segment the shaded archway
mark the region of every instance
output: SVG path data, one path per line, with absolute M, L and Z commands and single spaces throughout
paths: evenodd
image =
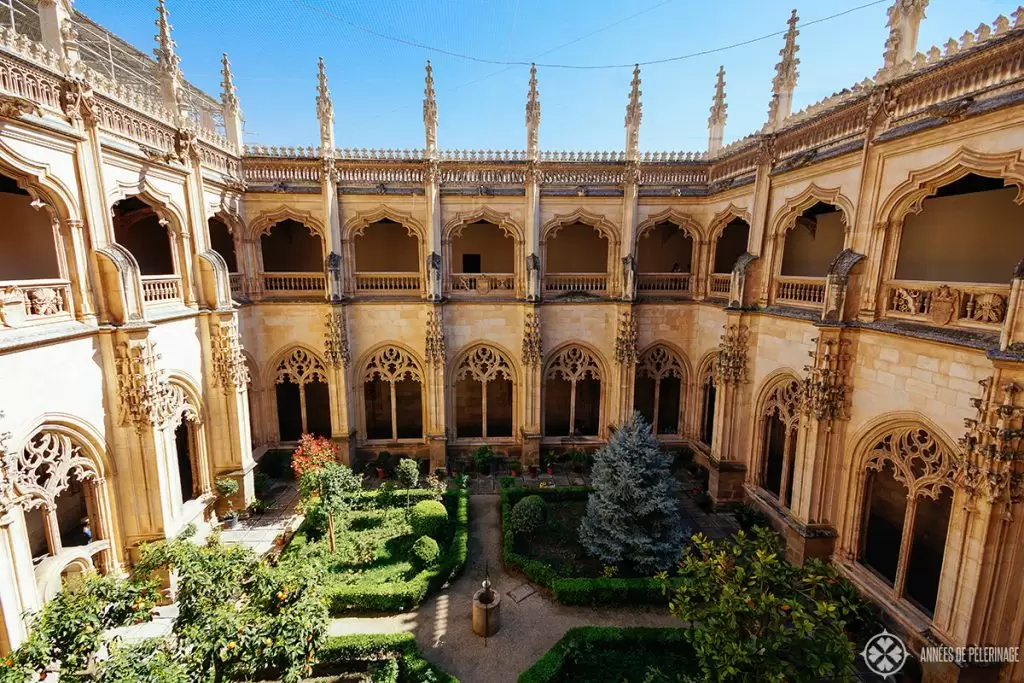
M 787 305 L 816 308 L 823 304 L 825 295 L 825 279 L 833 260 L 844 248 L 848 215 L 838 205 L 812 198 L 802 204 L 813 203 L 801 210 L 799 205 L 791 212 L 800 211 L 781 225 L 775 241 L 776 259 L 778 265 L 773 290 L 773 301 Z
M 682 435 L 684 430 L 683 411 L 688 374 L 685 362 L 679 354 L 664 344 L 656 344 L 645 351 L 638 360 L 635 373 L 634 392 L 634 408 L 640 412 L 652 427 L 653 432 L 658 435 Z
M 786 374 L 780 374 L 770 381 L 763 392 L 758 411 L 757 440 L 758 465 L 757 470 L 757 485 L 778 502 L 781 507 L 788 507 L 792 499 L 792 487 L 794 476 L 794 463 L 800 414 L 800 385 L 798 380 Z
M 144 300 L 148 305 L 182 300 L 182 282 L 178 255 L 177 228 L 164 210 L 149 201 L 138 196 L 131 196 L 116 202 L 112 209 L 115 241 L 130 252 L 139 265 Z
M 224 258 L 229 273 L 235 274 L 239 273 L 239 268 L 235 245 L 235 239 L 231 229 L 227 223 L 216 215 L 208 219 L 208 224 L 211 248 Z
M 570 344 L 553 353 L 544 372 L 544 436 L 599 436 L 601 432 L 602 408 L 602 376 L 601 367 L 595 355 L 583 345 Z
M 636 246 L 637 270 L 637 291 L 651 294 L 662 293 L 685 293 L 690 291 L 691 285 L 690 279 L 696 262 L 696 252 L 693 234 L 689 228 L 682 223 L 671 220 L 665 220 L 642 227 Z
M 274 364 L 273 379 L 276 386 L 276 399 L 279 441 L 286 442 L 297 441 L 303 433 L 330 437 L 332 432 L 328 374 L 322 360 L 309 351 L 301 347 L 295 347 L 283 354 L 278 362 Z
M 469 224 L 460 224 L 453 228 L 448 236 L 449 265 L 451 270 L 449 287 L 452 292 L 470 292 L 478 295 L 497 294 L 512 295 L 516 288 L 516 240 L 511 230 L 490 222 L 481 221 Z
M 604 217 L 580 209 L 568 215 L 557 215 L 545 225 L 541 238 L 541 245 L 544 279 L 543 290 L 551 295 L 574 294 L 607 295 L 613 286 L 618 242 L 614 226 Z
M 698 415 L 699 440 L 710 448 L 714 432 L 714 425 L 715 407 L 717 390 L 714 369 L 714 354 L 708 356 L 702 364 L 699 374 L 700 411 Z
M 750 226 L 747 220 L 737 216 L 722 218 L 727 221 L 715 232 L 712 240 L 711 259 L 711 270 L 708 293 L 712 297 L 727 297 L 730 291 L 731 273 L 740 256 L 747 252 Z
M 356 291 L 399 292 L 417 292 L 421 290 L 420 241 L 418 235 L 414 229 L 389 218 L 382 218 L 365 226 L 353 236 L 353 249 Z
M 952 487 L 950 477 L 953 466 L 953 450 L 924 424 L 894 424 L 875 431 L 869 438 L 867 451 L 857 459 L 859 517 L 856 535 L 857 561 L 876 578 L 891 589 L 894 601 L 904 599 L 930 616 L 935 608 L 945 555 L 945 547 L 952 509 Z
M 372 352 L 362 364 L 363 400 L 363 422 L 365 439 L 373 441 L 421 440 L 424 436 L 424 408 L 422 364 L 407 350 L 397 345 L 386 345 Z
M 510 438 L 514 436 L 516 379 L 511 359 L 501 351 L 489 345 L 479 345 L 467 351 L 455 365 L 453 388 L 454 392 L 455 438 Z

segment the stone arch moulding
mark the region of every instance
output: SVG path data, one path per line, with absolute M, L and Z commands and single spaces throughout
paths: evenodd
M 13 451 L 17 453 L 22 451 L 33 436 L 42 431 L 57 432 L 68 436 L 79 443 L 86 451 L 88 456 L 95 466 L 98 476 L 110 478 L 117 474 L 116 466 L 112 458 L 108 455 L 111 451 L 106 441 L 98 430 L 89 423 L 68 413 L 51 413 L 41 415 L 27 423 L 23 429 L 18 429 L 18 432 L 26 435 Z
M 765 423 L 770 409 L 778 405 L 785 408 L 789 415 L 782 416 L 783 421 L 790 427 L 790 423 L 799 421 L 799 394 L 784 397 L 788 405 L 782 404 L 773 397 L 776 391 L 785 390 L 794 382 L 797 386 L 797 393 L 801 383 L 800 374 L 787 366 L 771 372 L 762 380 L 760 388 L 755 395 L 755 412 L 751 421 L 752 434 L 749 442 L 752 446 L 747 477 L 756 486 L 760 486 L 760 475 L 763 464 L 763 459 Z
M 772 396 L 777 390 L 795 382 L 799 387 L 801 380 L 800 375 L 795 371 L 789 368 L 781 368 L 774 371 L 763 379 L 760 390 L 756 393 L 756 414 L 759 420 L 763 417 L 771 402 L 774 407 Z M 788 418 L 796 420 L 799 416 L 799 403 L 788 405 L 787 411 L 791 413 Z
M 702 355 L 696 366 L 697 370 L 695 376 L 700 382 L 704 376 L 705 377 L 707 373 L 714 373 L 714 363 L 718 353 L 717 349 L 711 349 Z
M 705 230 L 694 217 L 675 208 L 669 208 L 658 213 L 649 216 L 637 226 L 636 237 L 637 241 L 655 226 L 666 222 L 674 224 L 682 230 L 694 240 L 695 244 L 704 240 Z
M 525 236 L 522 226 L 510 213 L 500 212 L 487 206 L 483 206 L 478 208 L 466 211 L 458 212 L 445 223 L 442 238 L 448 242 L 461 235 L 462 230 L 468 225 L 483 222 L 495 225 L 503 231 L 507 236 L 512 237 L 518 247 L 524 242 Z
M 684 374 L 682 378 L 684 390 L 693 377 L 693 368 L 687 356 L 678 346 L 671 342 L 666 340 L 657 340 L 644 347 L 637 355 L 637 359 L 644 359 L 659 347 L 663 348 L 677 360 Z M 637 369 L 642 363 L 642 361 L 638 361 Z
M 752 219 L 750 211 L 734 204 L 730 203 L 727 207 L 714 215 L 709 223 L 707 231 L 709 241 L 713 243 L 720 237 L 721 233 L 728 224 L 733 220 L 738 218 L 745 222 L 750 226 Z
M 172 233 L 176 235 L 187 233 L 188 220 L 186 214 L 174 200 L 171 194 L 160 190 L 151 182 L 146 174 L 141 172 L 138 181 L 116 181 L 113 187 L 108 192 L 108 205 L 112 211 L 115 204 L 120 201 L 132 197 L 136 197 L 146 202 L 161 220 L 169 221 Z
M 214 218 L 219 220 L 224 223 L 230 233 L 238 242 L 247 232 L 245 221 L 239 213 L 230 207 L 227 207 L 221 204 L 213 204 L 209 205 L 210 210 L 207 214 L 207 221 Z
M 902 222 L 909 215 L 920 213 L 925 199 L 936 193 L 939 188 L 972 173 L 985 176 L 1000 178 L 1019 189 L 1014 200 L 1018 205 L 1024 205 L 1024 151 L 1019 150 L 1002 154 L 988 154 L 961 147 L 951 156 L 932 166 L 910 172 L 906 180 L 895 187 L 882 203 L 879 213 L 879 224 L 884 226 Z
M 199 424 L 206 424 L 206 410 L 198 383 L 188 374 L 182 371 L 172 370 L 167 372 L 166 379 L 169 386 L 178 388 L 182 393 L 182 401 L 178 407 L 178 414 L 173 418 L 174 422 L 183 419 L 189 419 Z
M 804 211 L 820 202 L 828 203 L 840 209 L 842 215 L 841 220 L 844 227 L 844 231 L 848 233 L 854 219 L 854 205 L 838 188 L 824 189 L 812 182 L 806 188 L 796 195 L 787 199 L 782 208 L 777 212 L 769 234 L 782 239 L 795 224 L 795 219 Z
M 366 381 L 371 362 L 384 351 L 390 348 L 406 355 L 409 362 L 400 375 L 409 374 L 413 380 L 425 383 L 425 374 L 424 370 L 427 366 L 420 355 L 403 343 L 395 341 L 388 341 L 376 345 L 361 356 L 356 367 L 360 384 Z M 381 378 L 386 380 L 390 379 L 382 375 Z M 373 374 L 379 374 L 376 370 Z
M 263 368 L 264 373 L 261 377 L 262 386 L 271 387 L 278 383 L 278 374 L 280 366 L 287 361 L 296 351 L 300 351 L 308 356 L 309 369 L 303 376 L 319 375 L 324 383 L 327 383 L 327 364 L 318 352 L 314 351 L 312 347 L 305 344 L 290 343 L 284 346 L 272 355 L 270 361 Z M 313 377 L 312 381 L 317 378 Z
M 615 225 L 603 215 L 592 213 L 581 207 L 567 214 L 556 214 L 544 224 L 541 236 L 542 243 L 555 236 L 563 227 L 577 223 L 588 225 L 609 240 L 610 249 L 615 247 L 615 253 L 619 252 L 616 247 L 619 241 Z
M 511 412 L 513 428 L 511 436 L 485 437 L 519 441 L 519 430 L 514 426 L 519 424 L 519 417 L 521 413 L 522 389 L 521 379 L 523 376 L 517 360 L 517 356 L 501 345 L 490 341 L 470 343 L 456 354 L 448 369 L 449 378 L 446 384 L 446 390 L 450 406 L 456 406 L 456 387 L 458 380 L 466 378 L 481 382 L 490 382 L 508 379 L 511 384 L 513 393 Z M 456 410 L 449 410 L 446 419 L 450 430 L 458 436 Z
M 551 351 L 545 354 L 544 371 L 542 375 L 542 381 L 546 381 L 552 369 L 553 362 L 564 352 L 573 347 L 577 347 L 592 358 L 596 366 L 599 373 L 598 379 L 602 381 L 602 395 L 607 393 L 604 387 L 604 383 L 610 380 L 611 376 L 608 369 L 608 364 L 601 353 L 593 346 L 585 342 L 577 340 L 570 340 L 559 345 Z
M 0 172 L 13 178 L 21 189 L 27 191 L 33 200 L 42 202 L 54 220 L 81 220 L 81 215 L 75 193 L 55 175 L 51 174 L 49 165 L 35 163 L 19 154 L 0 140 Z
M 460 368 L 467 359 L 482 349 L 489 351 L 506 362 L 508 371 L 511 376 L 507 378 L 512 381 L 514 386 L 518 388 L 518 383 L 523 376 L 517 360 L 517 356 L 501 345 L 490 341 L 471 342 L 453 356 L 454 362 L 449 365 L 449 371 L 451 375 L 449 379 L 449 384 L 453 385 L 458 378 Z M 505 368 L 500 368 L 499 373 L 504 374 Z
M 303 224 L 312 234 L 320 237 L 322 241 L 322 249 L 327 252 L 327 231 L 322 221 L 314 216 L 311 212 L 299 210 L 286 205 L 282 205 L 274 209 L 263 211 L 249 222 L 248 235 L 254 240 L 258 240 L 261 236 L 269 233 L 273 226 L 285 220 L 292 220 Z
M 385 219 L 399 223 L 405 227 L 409 235 L 417 237 L 421 245 L 425 246 L 426 236 L 423 223 L 410 214 L 395 209 L 386 205 L 380 205 L 372 209 L 358 212 L 344 223 L 343 237 L 345 241 L 351 241 L 354 237 L 363 235 L 367 226 Z

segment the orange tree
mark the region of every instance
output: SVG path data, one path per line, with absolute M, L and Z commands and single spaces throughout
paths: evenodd
M 300 438 L 299 444 L 292 456 L 292 468 L 296 479 L 300 481 L 305 473 L 321 469 L 328 463 L 337 461 L 338 452 L 336 447 L 329 439 L 308 434 L 303 434 Z
M 780 537 L 764 528 L 754 528 L 753 538 L 739 531 L 734 538 L 713 542 L 697 534 L 679 564 L 678 579 L 666 584 L 672 613 L 693 626 L 683 634 L 693 647 L 704 680 L 720 682 L 762 681 L 811 682 L 849 679 L 856 649 L 847 633 L 860 631 L 870 616 L 870 608 L 832 567 L 814 559 L 798 567 L 785 561 Z
M 177 576 L 179 613 L 172 628 L 175 660 L 185 665 L 189 679 L 221 683 L 232 680 L 248 680 L 257 672 L 268 669 L 278 670 L 284 683 L 296 683 L 310 674 L 319 648 L 326 638 L 328 615 L 320 588 L 322 580 L 317 567 L 292 565 L 273 567 L 261 561 L 247 547 L 222 545 L 216 533 L 202 546 L 192 541 L 195 530 L 193 526 L 174 540 L 144 547 L 136 572 L 145 575 L 158 571 L 173 570 Z

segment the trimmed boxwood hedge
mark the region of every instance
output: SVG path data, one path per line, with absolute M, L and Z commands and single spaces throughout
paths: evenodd
M 364 634 L 329 637 L 318 653 L 321 662 L 327 664 L 336 662 L 376 660 L 387 658 L 396 658 L 398 665 L 398 682 L 403 683 L 417 683 L 429 679 L 431 674 L 437 683 L 459 683 L 459 680 L 424 659 L 411 633 L 395 633 L 393 634 Z
M 548 502 L 573 501 L 587 500 L 593 488 L 582 486 L 562 487 L 522 487 L 506 488 L 501 491 L 501 513 L 503 533 L 503 560 L 506 568 L 519 570 L 530 581 L 550 588 L 556 600 L 562 604 L 591 606 L 633 604 L 669 604 L 662 582 L 653 578 L 576 578 L 559 577 L 551 564 L 515 553 L 515 535 L 507 523 L 512 507 L 521 499 L 530 495 L 536 495 Z
M 430 592 L 434 591 L 461 573 L 467 558 L 468 546 L 468 493 L 463 490 L 447 491 L 442 498 L 448 511 L 452 529 L 451 540 L 435 565 L 425 569 L 406 582 L 370 585 L 328 585 L 326 590 L 328 608 L 332 616 L 337 616 L 353 611 L 405 611 L 418 606 Z
M 687 650 L 691 647 L 684 638 L 685 628 L 645 628 L 579 627 L 571 629 L 546 653 L 532 666 L 520 675 L 518 683 L 546 683 L 574 676 L 574 672 L 568 669 L 573 662 L 567 660 L 566 653 L 594 648 L 606 651 L 610 650 L 633 651 L 644 649 L 651 650 L 653 654 L 658 652 Z M 656 656 L 650 661 L 653 666 L 660 662 Z

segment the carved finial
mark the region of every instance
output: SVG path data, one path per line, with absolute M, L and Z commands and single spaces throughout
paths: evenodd
M 526 108 L 527 142 L 527 153 L 529 158 L 533 160 L 537 159 L 539 148 L 539 126 L 541 118 L 541 108 L 538 91 L 535 64 L 531 64 L 528 97 Z
M 920 23 L 925 16 L 924 12 L 930 0 L 896 0 L 888 11 L 888 21 L 889 35 L 886 41 L 882 68 L 876 76 L 876 80 L 883 82 L 906 73 L 913 63 L 917 50 L 918 35 Z
M 225 107 L 238 108 L 239 104 L 228 57 L 227 53 L 222 53 L 222 86 L 221 101 Z
M 182 116 L 187 112 L 187 106 L 184 100 L 184 93 L 181 82 L 182 78 L 179 66 L 180 59 L 175 52 L 175 43 L 171 37 L 172 28 L 168 20 L 168 15 L 164 0 L 158 0 L 158 18 L 155 23 L 158 28 L 158 34 L 154 37 L 157 41 L 157 48 L 152 51 L 157 60 L 157 66 L 164 105 L 172 113 Z
M 438 116 L 431 62 L 428 60 L 426 64 L 425 89 L 424 92 L 425 96 L 423 102 L 423 117 L 425 129 L 426 143 L 426 148 L 429 156 L 432 156 L 436 150 L 437 140 L 437 134 Z
M 795 41 L 799 33 L 797 29 L 798 16 L 795 8 L 791 13 L 786 34 L 784 47 L 779 53 L 781 58 L 776 67 L 776 75 L 773 80 L 773 95 L 769 110 L 769 128 L 777 129 L 791 113 L 793 92 L 797 81 L 798 73 L 797 67 L 801 61 L 795 56 L 799 48 Z
M 626 110 L 625 125 L 627 133 L 626 148 L 626 157 L 628 161 L 635 161 L 638 157 L 639 128 L 642 119 L 641 84 L 639 63 L 634 68 L 629 99 Z
M 334 134 L 333 130 L 334 112 L 323 58 L 321 56 L 318 61 L 318 80 L 316 104 L 318 120 L 320 124 L 320 133 L 321 153 L 327 155 L 334 150 Z
M 708 121 L 709 129 L 708 154 L 715 154 L 721 147 L 727 114 L 727 105 L 725 101 L 724 80 L 725 75 L 724 66 L 720 66 L 717 76 L 715 91 Z

